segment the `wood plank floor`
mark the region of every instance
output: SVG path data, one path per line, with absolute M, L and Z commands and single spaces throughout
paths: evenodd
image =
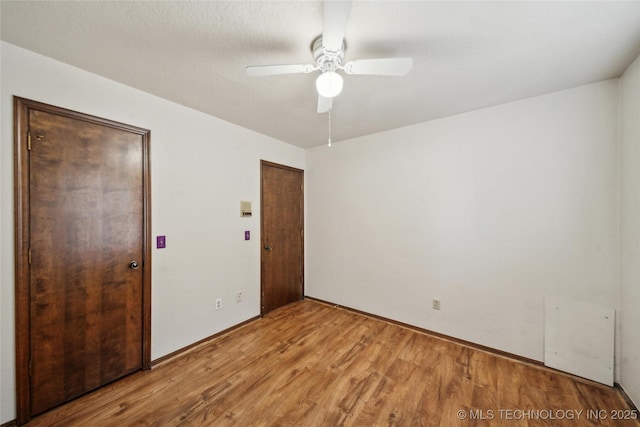
M 628 407 L 616 390 L 448 341 L 315 301 L 306 300 L 279 309 L 256 321 L 214 339 L 145 372 L 140 372 L 33 419 L 27 426 L 197 426 L 201 425 L 222 426 L 385 426 L 398 425 L 441 426 L 639 426 L 640 422 L 613 420 L 614 415 L 629 416 Z

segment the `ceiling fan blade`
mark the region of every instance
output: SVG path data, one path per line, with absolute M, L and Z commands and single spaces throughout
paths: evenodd
M 323 0 L 323 32 L 322 36 L 323 46 L 327 51 L 335 52 L 342 48 L 343 40 L 346 27 L 352 5 L 352 1 Z
M 368 75 L 404 76 L 413 68 L 413 58 L 380 58 L 378 59 L 369 59 L 349 61 L 344 66 L 345 74 Z
M 315 70 L 315 66 L 308 64 L 297 64 L 293 65 L 274 65 L 252 66 L 246 66 L 246 75 L 254 77 L 276 75 L 300 73 L 310 73 Z
M 325 113 L 329 111 L 332 107 L 332 102 L 333 98 L 329 98 L 318 95 L 318 99 L 317 110 L 318 113 Z

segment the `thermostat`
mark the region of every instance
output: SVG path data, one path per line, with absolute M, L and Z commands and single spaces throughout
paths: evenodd
M 251 217 L 252 215 L 252 211 L 251 202 L 249 201 L 241 201 L 240 203 L 241 213 L 241 217 Z

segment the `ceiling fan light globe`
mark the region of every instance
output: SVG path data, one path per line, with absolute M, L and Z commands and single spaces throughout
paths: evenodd
M 343 85 L 343 79 L 338 73 L 331 71 L 322 73 L 317 79 L 316 82 L 316 86 L 318 93 L 322 96 L 326 98 L 332 98 L 338 95 L 342 91 Z

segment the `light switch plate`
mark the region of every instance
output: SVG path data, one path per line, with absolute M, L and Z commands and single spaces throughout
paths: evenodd
M 249 232 L 248 230 L 244 232 L 244 237 L 245 235 L 244 239 L 247 241 L 250 240 L 250 230 Z
M 162 235 L 163 236 L 157 236 L 157 248 L 160 249 L 165 248 L 166 246 L 166 236 Z

